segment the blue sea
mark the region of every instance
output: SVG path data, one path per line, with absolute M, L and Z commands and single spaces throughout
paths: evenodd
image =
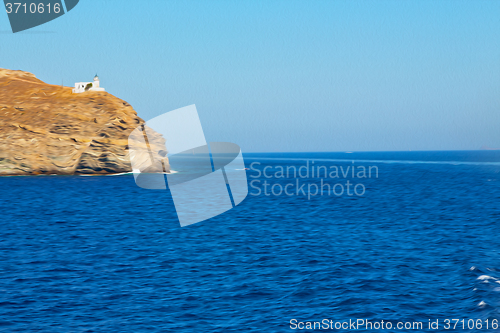
M 398 323 L 423 323 L 419 332 L 494 332 L 500 318 L 500 151 L 454 151 L 449 152 L 293 153 L 244 154 L 250 191 L 247 198 L 229 212 L 181 229 L 169 191 L 146 190 L 136 186 L 132 175 L 91 177 L 69 176 L 0 177 L 0 332 L 311 332 L 323 329 L 307 329 L 307 323 L 329 323 L 328 331 L 353 332 L 344 322 L 362 320 L 386 325 L 378 328 L 357 327 L 360 332 L 399 332 Z M 329 177 L 336 168 L 339 177 Z M 429 322 L 437 323 L 439 327 L 429 328 Z

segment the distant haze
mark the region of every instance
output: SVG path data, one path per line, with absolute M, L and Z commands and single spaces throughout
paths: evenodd
M 239 144 L 244 152 L 273 151 L 459 150 L 500 147 L 500 1 L 158 1 L 109 1 L 85 0 L 67 14 L 42 26 L 12 35 L 6 13 L 0 15 L 0 68 L 29 70 L 44 82 L 72 86 L 75 82 L 90 81 L 97 72 L 106 91 L 129 102 L 143 119 L 147 120 L 164 112 L 192 104 L 196 104 L 208 141 L 229 141 Z

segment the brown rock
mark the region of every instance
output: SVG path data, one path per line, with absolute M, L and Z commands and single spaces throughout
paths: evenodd
M 0 175 L 73 174 L 111 174 L 131 171 L 128 147 L 128 136 L 137 127 L 144 124 L 144 120 L 138 117 L 136 111 L 126 102 L 106 92 L 96 92 L 90 91 L 79 94 L 72 94 L 72 88 L 47 84 L 37 79 L 33 74 L 26 72 L 0 69 Z M 169 167 L 167 158 L 164 138 L 156 132 L 151 138 L 148 128 L 149 143 L 154 158 L 163 161 L 168 172 Z M 144 146 L 144 153 L 138 152 L 145 162 L 151 156 L 148 147 Z

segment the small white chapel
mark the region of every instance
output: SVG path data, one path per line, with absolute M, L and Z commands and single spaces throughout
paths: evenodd
M 100 83 L 99 78 L 96 74 L 93 80 L 93 82 L 81 82 L 75 83 L 75 88 L 71 91 L 74 93 L 82 93 L 88 91 L 105 91 L 105 89 L 101 87 L 100 88 Z

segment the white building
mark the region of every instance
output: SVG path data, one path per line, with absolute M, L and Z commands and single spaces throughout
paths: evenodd
M 74 93 L 82 93 L 86 91 L 105 91 L 105 89 L 101 87 L 100 88 L 100 83 L 99 78 L 96 73 L 96 75 L 93 80 L 93 82 L 81 82 L 75 83 L 75 88 L 71 91 Z

